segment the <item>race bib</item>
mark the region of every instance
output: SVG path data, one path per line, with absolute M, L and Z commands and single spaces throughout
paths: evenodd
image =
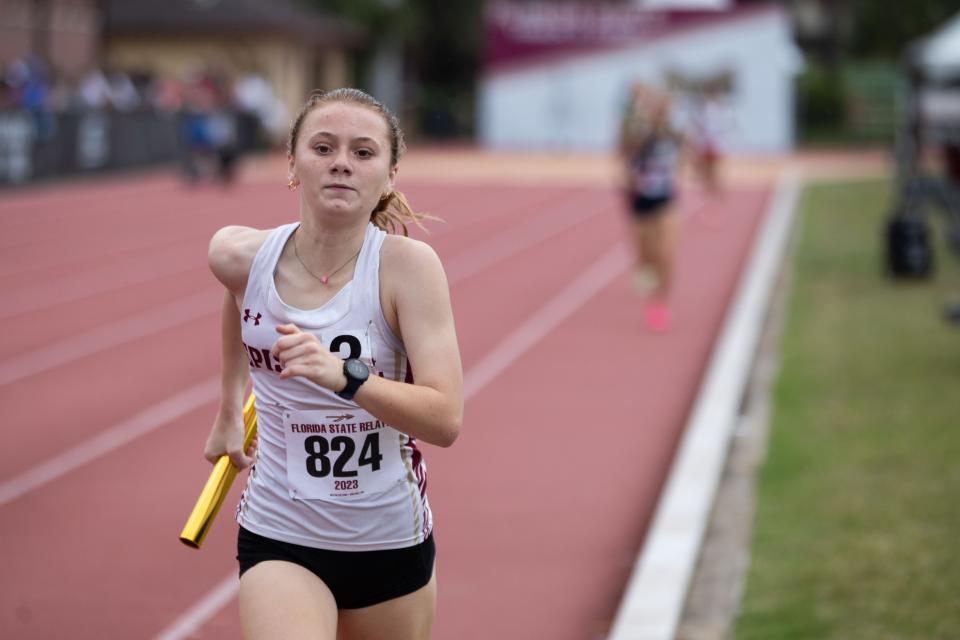
M 347 411 L 311 410 L 306 411 L 284 410 L 283 419 L 286 448 L 286 469 L 290 496 L 295 499 L 344 500 L 382 492 L 402 481 L 405 473 L 400 455 L 399 434 L 363 410 L 352 409 Z

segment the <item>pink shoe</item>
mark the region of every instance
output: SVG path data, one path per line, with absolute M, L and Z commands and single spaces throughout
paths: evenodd
M 666 332 L 669 328 L 670 322 L 670 311 L 666 304 L 661 302 L 651 302 L 646 305 L 643 312 L 644 322 L 648 329 L 658 333 Z

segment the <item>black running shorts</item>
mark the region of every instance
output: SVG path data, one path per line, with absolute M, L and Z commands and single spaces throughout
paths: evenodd
M 432 534 L 424 542 L 412 547 L 390 550 L 345 552 L 319 549 L 278 541 L 261 536 L 239 527 L 237 557 L 240 575 L 260 562 L 275 560 L 290 562 L 306 568 L 320 578 L 331 591 L 339 609 L 356 609 L 373 605 L 417 591 L 430 581 L 433 571 L 435 549 Z
M 653 197 L 640 194 L 634 193 L 629 195 L 629 202 L 631 211 L 634 217 L 641 218 L 645 218 L 655 216 L 661 213 L 666 206 L 672 201 L 672 195 L 654 196 Z

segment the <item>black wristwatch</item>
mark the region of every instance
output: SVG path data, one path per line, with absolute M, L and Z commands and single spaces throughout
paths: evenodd
M 343 399 L 352 400 L 359 387 L 369 378 L 369 369 L 361 360 L 354 358 L 349 358 L 344 361 L 343 372 L 347 380 L 346 386 L 336 394 Z

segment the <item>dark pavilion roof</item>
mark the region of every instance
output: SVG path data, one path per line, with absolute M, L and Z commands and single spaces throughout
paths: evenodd
M 127 35 L 135 33 L 193 35 L 275 33 L 296 38 L 314 44 L 328 43 L 332 45 L 355 46 L 364 40 L 365 30 L 356 24 L 294 0 L 107 0 L 103 3 L 105 14 L 104 30 L 107 35 Z

